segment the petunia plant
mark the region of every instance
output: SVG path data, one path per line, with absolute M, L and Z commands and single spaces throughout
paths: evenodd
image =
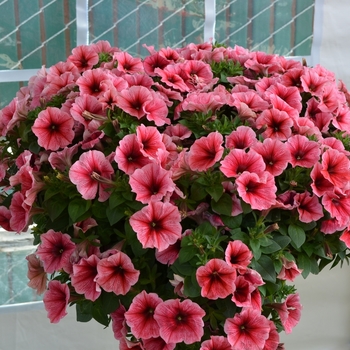
M 78 321 L 86 322 L 94 319 L 106 327 L 110 324 L 121 349 L 272 350 L 284 348 L 279 339 L 280 331 L 290 333 L 301 317 L 301 302 L 292 281 L 300 275 L 318 274 L 327 264 L 331 267 L 348 260 L 350 243 L 350 124 L 349 93 L 342 82 L 337 82 L 333 73 L 318 65 L 314 67 L 281 56 L 210 44 L 190 44 L 180 49 L 146 47 L 150 55 L 141 59 L 101 41 L 94 44 L 76 47 L 67 59 L 47 69 L 43 67 L 0 113 L 1 153 L 0 173 L 1 185 L 0 225 L 6 230 L 20 232 L 30 229 L 34 236 L 35 252 L 27 257 L 29 285 L 41 294 L 51 322 L 55 323 L 65 316 L 68 305 L 75 305 Z

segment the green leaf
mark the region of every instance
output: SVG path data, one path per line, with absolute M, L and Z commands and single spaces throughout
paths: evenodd
M 80 322 L 87 322 L 91 320 L 92 318 L 92 302 L 88 301 L 87 302 L 79 303 L 76 304 L 76 313 L 77 321 Z
M 254 256 L 256 260 L 259 260 L 261 255 L 260 244 L 260 243 L 259 239 L 252 238 L 254 239 L 250 239 L 249 244 Z
M 194 182 L 191 187 L 191 199 L 195 201 L 200 201 L 204 199 L 207 195 L 207 192 L 203 189 L 203 185 L 197 182 Z
M 242 216 L 241 214 L 236 216 L 231 216 L 221 215 L 221 218 L 225 225 L 231 229 L 239 228 L 241 226 L 242 220 Z
M 92 317 L 98 322 L 103 325 L 107 327 L 109 324 L 109 320 L 110 322 L 108 315 L 102 311 L 102 309 L 101 305 L 97 304 L 96 303 L 93 307 L 92 312 Z
M 305 231 L 300 227 L 296 225 L 292 224 L 288 226 L 288 234 L 292 240 L 296 248 L 300 248 L 302 246 L 306 239 Z
M 44 205 L 49 216 L 52 221 L 55 221 L 62 213 L 66 208 L 67 206 L 67 201 L 63 200 L 64 199 L 60 196 L 57 196 L 46 202 L 45 203 Z
M 125 215 L 124 210 L 118 210 L 114 208 L 108 207 L 107 206 L 106 213 L 107 217 L 111 226 L 115 224 L 121 220 Z
M 205 187 L 205 191 L 215 200 L 213 201 L 218 201 L 223 194 L 223 186 L 220 184 L 212 184 L 211 186 Z
M 193 276 L 186 276 L 184 280 L 184 294 L 189 297 L 191 297 L 191 298 L 200 296 L 201 290 L 200 286 L 199 286 L 197 281 L 195 275 L 191 275 Z
M 288 246 L 288 245 L 291 241 L 291 240 L 288 236 L 280 235 L 275 235 L 274 234 L 273 239 L 281 248 L 282 249 Z
M 71 200 L 68 205 L 68 212 L 70 217 L 73 222 L 77 222 L 89 209 L 91 205 L 91 201 L 83 199 L 84 198 L 76 198 L 72 200 Z
M 272 260 L 266 255 L 262 255 L 258 261 L 252 262 L 255 266 L 256 271 L 260 274 L 263 279 L 270 282 L 275 283 L 276 279 L 275 267 Z
M 222 214 L 225 215 L 230 216 L 232 212 L 232 199 L 230 195 L 226 193 L 225 193 L 223 194 L 222 194 L 218 201 L 212 200 L 211 202 L 211 206 L 214 212 L 218 214 Z
M 117 295 L 113 293 L 108 293 L 104 291 L 103 291 L 100 297 L 100 298 L 102 305 L 102 312 L 108 314 L 109 314 L 115 311 L 119 306 L 119 299 Z
M 193 245 L 189 245 L 181 248 L 179 254 L 179 262 L 182 264 L 189 261 L 195 256 L 197 252 L 195 251 L 197 250 Z
M 307 255 L 303 254 L 302 254 L 298 256 L 297 260 L 297 264 L 298 268 L 302 269 L 302 275 L 305 279 L 308 276 L 311 270 L 311 263 L 310 259 Z
M 147 252 L 147 249 L 144 249 L 141 243 L 138 239 L 136 234 L 133 230 L 129 222 L 127 221 L 125 221 L 124 228 L 126 236 L 126 238 L 132 250 L 136 257 L 139 257 L 143 255 Z
M 268 240 L 269 244 L 267 245 L 266 246 L 264 241 L 264 246 L 261 247 L 261 252 L 265 254 L 270 254 L 275 252 L 281 250 L 281 246 L 275 241 L 271 239 Z
M 116 207 L 125 202 L 125 198 L 122 196 L 120 192 L 113 192 L 109 198 L 109 207 L 112 209 L 116 208 Z

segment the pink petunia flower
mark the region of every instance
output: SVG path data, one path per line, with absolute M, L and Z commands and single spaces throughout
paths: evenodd
M 267 98 L 271 95 L 275 95 L 279 97 L 283 100 L 289 105 L 300 113 L 302 109 L 301 96 L 299 91 L 297 87 L 293 86 L 286 86 L 278 82 L 272 85 L 266 90 L 265 95 Z
M 247 152 L 241 149 L 232 149 L 228 155 L 221 161 L 221 165 L 220 169 L 223 174 L 228 177 L 239 177 L 243 172 L 247 172 L 259 174 L 263 173 L 266 167 L 266 166 L 262 157 L 259 153 L 251 150 Z
M 156 250 L 155 256 L 157 260 L 161 263 L 166 265 L 170 265 L 174 263 L 178 257 L 181 246 L 181 240 L 178 240 L 167 248 L 161 251 Z
M 263 350 L 279 350 L 279 341 L 280 339 L 279 334 L 273 321 L 269 320 L 270 330 L 269 337 L 266 341 Z
M 218 132 L 213 132 L 206 136 L 196 140 L 191 147 L 189 153 L 188 159 L 188 163 L 192 171 L 206 171 L 221 159 L 224 149 L 222 145 L 223 141 L 223 136 Z
M 252 173 L 245 171 L 236 179 L 237 190 L 241 198 L 247 203 L 251 205 L 252 209 L 263 210 L 268 209 L 275 204 L 276 196 L 276 187 L 273 175 L 266 171 L 260 174 Z
M 155 202 L 151 201 L 139 211 L 133 214 L 130 218 L 130 225 L 136 233 L 138 239 L 144 248 L 157 248 L 160 252 L 164 250 L 181 238 L 182 227 L 180 223 L 181 217 L 177 207 L 171 203 Z
M 99 192 L 99 196 L 98 200 L 101 202 L 106 201 L 111 194 L 105 190 L 109 187 L 113 185 L 113 183 L 110 179 L 114 171 L 112 166 L 101 151 L 91 150 L 90 151 L 83 153 L 78 160 L 72 166 L 69 171 L 69 177 L 72 183 L 76 185 L 77 189 L 84 199 L 88 200 L 96 198 L 97 192 Z
M 118 71 L 126 73 L 140 73 L 144 71 L 143 64 L 140 58 L 136 58 L 132 57 L 129 53 L 125 52 L 115 52 L 113 55 L 113 59 L 114 59 L 118 62 L 117 69 Z
M 291 127 L 292 128 L 294 123 L 292 118 L 284 111 L 281 111 L 275 108 L 271 108 L 273 109 L 268 109 L 263 111 L 257 119 L 256 122 L 256 128 L 264 130 L 262 135 L 266 140 L 267 138 L 278 139 L 284 141 L 288 139 L 292 133 Z
M 278 278 L 282 280 L 287 280 L 293 282 L 295 278 L 301 274 L 302 270 L 298 268 L 295 262 L 282 257 L 282 268 L 277 277 Z
M 244 278 L 244 276 L 238 276 L 235 281 L 235 290 L 233 293 L 231 300 L 239 307 L 250 307 L 252 306 L 251 295 L 255 288 L 251 283 Z
M 161 95 L 160 95 L 152 90 L 151 89 L 151 93 L 152 99 L 145 102 L 143 106 L 143 110 L 145 113 L 147 120 L 152 121 L 153 121 L 156 126 L 162 126 L 165 124 L 169 125 L 171 122 L 169 118 L 167 118 L 168 114 L 168 108 L 165 102 L 161 97 Z
M 274 303 L 270 305 L 277 310 L 281 320 L 281 322 L 287 334 L 291 333 L 293 328 L 299 323 L 301 315 L 301 311 L 302 307 L 300 303 L 300 299 L 299 294 L 295 293 L 297 294 L 292 294 L 288 295 L 284 303 Z
M 290 162 L 293 167 L 299 166 L 302 167 L 309 168 L 313 167 L 316 162 L 318 162 L 321 153 L 319 145 L 314 141 L 310 141 L 306 136 L 298 135 L 292 135 L 288 140 L 286 144 L 291 154 L 291 158 Z
M 43 299 L 44 307 L 48 314 L 48 319 L 49 317 L 51 323 L 58 323 L 63 317 L 67 315 L 67 311 L 66 310 L 70 296 L 69 288 L 67 284 L 63 284 L 57 280 L 51 280 L 48 285 L 48 289 L 45 293 Z
M 336 187 L 342 189 L 347 182 L 350 181 L 350 162 L 348 158 L 344 153 L 334 149 L 327 149 L 322 155 L 322 166 L 321 173 L 324 177 L 326 179 L 330 182 Z
M 112 328 L 114 335 L 115 339 L 120 340 L 127 336 L 128 328 L 126 324 L 125 315 L 126 309 L 121 303 L 120 306 L 114 311 L 110 313 L 112 324 Z
M 155 293 L 147 293 L 143 290 L 142 292 L 135 296 L 128 310 L 124 315 L 126 322 L 130 328 L 132 333 L 137 339 L 141 338 L 144 339 L 155 338 L 159 337 L 159 328 L 158 324 L 154 318 L 155 309 L 158 304 L 162 303 L 162 299 Z
M 67 61 L 71 62 L 78 68 L 79 72 L 82 72 L 91 69 L 94 65 L 98 63 L 99 59 L 98 55 L 94 49 L 87 45 L 80 45 L 72 50 L 72 54 L 68 57 Z
M 181 76 L 182 69 L 180 65 L 172 64 L 168 64 L 164 69 L 156 68 L 154 69 L 154 73 L 155 73 L 161 77 L 161 81 L 170 87 L 171 87 L 182 92 L 186 92 L 190 90 L 190 89 L 186 84 Z
M 153 200 L 153 201 L 157 201 L 162 200 L 165 195 L 169 192 L 172 193 L 175 189 L 175 183 L 172 181 L 170 172 L 160 167 L 160 165 L 155 163 L 151 163 L 146 165 L 140 169 L 136 169 L 130 177 L 129 182 L 132 192 L 136 193 L 136 200 L 142 202 L 140 203 L 146 204 Z
M 235 281 L 237 274 L 235 268 L 227 264 L 224 260 L 218 259 L 211 259 L 205 265 L 198 268 L 196 272 L 196 278 L 198 283 L 201 288 L 201 296 L 210 299 L 215 300 L 219 298 L 225 298 L 229 295 L 233 293 L 235 289 Z
M 158 151 L 161 150 L 165 151 L 166 148 L 162 140 L 162 136 L 156 127 L 152 127 L 150 126 L 146 127 L 146 126 L 142 124 L 136 128 L 136 136 L 141 148 L 140 149 L 141 153 L 146 157 L 153 159 L 158 159 Z
M 136 137 L 136 134 L 130 134 L 125 136 L 119 143 L 118 147 L 116 148 L 115 155 L 114 159 L 120 169 L 130 176 L 136 169 L 141 168 L 147 164 L 148 164 L 152 161 L 147 157 L 145 157 L 141 151 L 141 146 Z
M 350 232 L 349 228 L 348 228 L 344 230 L 341 235 L 339 239 L 343 242 L 344 242 L 348 249 L 349 247 L 350 249 Z
M 136 270 L 131 260 L 125 253 L 119 251 L 114 254 L 106 258 L 100 260 L 97 265 L 97 275 L 95 278 L 95 282 L 102 287 L 105 291 L 114 293 L 117 295 L 126 295 L 129 291 L 131 287 L 137 282 L 141 271 Z
M 232 350 L 231 344 L 228 341 L 226 337 L 222 336 L 211 336 L 209 340 L 204 341 L 201 345 L 200 350 Z
M 320 197 L 326 193 L 326 192 L 330 192 L 334 191 L 334 185 L 328 180 L 324 177 L 321 171 L 322 167 L 321 163 L 316 163 L 313 168 L 310 174 L 310 176 L 313 181 L 311 184 L 311 188 L 312 188 L 314 194 Z
M 74 120 L 84 125 L 85 129 L 89 129 L 91 131 L 95 130 L 101 125 L 102 121 L 106 119 L 102 104 L 100 102 L 97 97 L 89 94 L 84 94 L 77 97 L 74 101 L 70 109 L 70 113 Z M 95 123 L 94 129 L 92 127 L 93 123 Z
M 95 281 L 97 274 L 97 265 L 100 260 L 95 254 L 93 254 L 87 258 L 82 258 L 78 263 L 73 265 L 73 274 L 71 275 L 71 279 L 72 285 L 77 293 L 84 295 L 86 299 L 94 301 L 99 297 L 101 293 L 101 289 L 99 285 Z
M 47 107 L 46 109 L 40 112 L 32 127 L 33 133 L 37 136 L 39 145 L 47 150 L 55 151 L 59 149 L 68 146 L 72 142 L 75 135 L 73 129 L 74 125 L 74 121 L 72 117 L 68 114 L 55 107 Z
M 12 216 L 11 212 L 8 208 L 4 206 L 0 206 L 0 226 L 7 231 L 12 231 L 10 224 L 10 220 Z
M 287 167 L 291 159 L 290 153 L 288 149 L 285 144 L 278 139 L 272 139 L 268 138 L 263 141 L 263 143 L 257 142 L 252 145 L 252 149 L 256 152 L 261 155 L 263 159 L 266 166 L 266 171 L 270 172 L 273 176 L 277 176 L 281 174 Z
M 332 218 L 336 219 L 339 226 L 346 226 L 349 224 L 350 220 L 349 214 L 350 210 L 350 190 L 345 191 L 344 193 L 337 189 L 333 191 L 325 193 L 322 198 L 322 203 L 325 209 L 331 214 Z
M 297 210 L 299 214 L 299 220 L 302 222 L 308 223 L 313 221 L 317 221 L 324 216 L 322 205 L 320 203 L 318 197 L 314 195 L 310 195 L 310 193 L 306 191 L 302 193 L 297 193 L 294 198 L 294 200 L 297 206 Z
M 65 147 L 63 150 L 55 152 L 51 152 L 48 158 L 48 160 L 52 168 L 63 172 L 64 171 L 70 168 L 72 164 L 72 159 L 74 155 L 78 152 L 78 144 L 76 144 L 71 147 Z
M 175 349 L 176 345 L 175 343 L 168 343 L 164 341 L 161 337 L 156 337 L 158 338 L 153 338 L 143 339 L 142 341 L 145 349 L 160 350 L 171 350 Z
M 256 137 L 256 135 L 254 131 L 251 127 L 244 126 L 240 126 L 235 130 L 230 134 L 231 135 L 226 136 L 225 142 L 225 146 L 228 148 L 233 149 L 233 148 L 246 150 L 244 149 L 246 149 L 253 146 L 258 141 Z
M 123 90 L 119 92 L 118 97 L 117 104 L 119 108 L 120 108 L 130 115 L 140 119 L 146 114 L 145 109 L 146 103 L 152 100 L 152 95 L 149 89 L 145 87 L 141 86 L 133 86 L 128 89 Z
M 31 222 L 31 206 L 25 203 L 25 199 L 24 195 L 20 192 L 15 192 L 12 197 L 11 202 L 9 209 L 11 216 L 10 215 L 9 226 L 10 230 L 14 231 L 18 233 L 26 231 Z M 7 211 L 5 215 L 8 215 Z
M 225 260 L 227 264 L 237 269 L 242 273 L 246 271 L 248 266 L 251 262 L 253 255 L 248 246 L 238 239 L 234 241 L 230 241 L 225 251 Z
M 240 313 L 236 313 L 233 318 L 227 318 L 224 325 L 224 330 L 227 335 L 228 340 L 232 347 L 233 348 L 239 350 L 260 350 L 264 348 L 265 343 L 269 336 L 270 330 L 269 320 L 259 312 L 250 308 L 242 310 Z
M 28 269 L 27 276 L 29 280 L 28 285 L 30 288 L 35 289 L 37 294 L 42 294 L 46 291 L 47 285 L 47 275 L 42 265 L 42 263 L 35 254 L 31 254 L 26 257 L 26 259 L 28 262 Z
M 70 258 L 73 253 L 75 249 L 75 244 L 71 240 L 71 238 L 67 233 L 57 232 L 51 229 L 45 233 L 40 235 L 41 243 L 38 248 L 36 253 L 39 257 L 43 264 L 44 268 L 47 273 L 53 273 L 63 268 L 67 273 L 70 269 Z
M 196 303 L 188 299 L 181 302 L 179 299 L 171 299 L 158 304 L 155 310 L 154 317 L 158 324 L 160 335 L 166 343 L 179 343 L 183 341 L 186 344 L 191 344 L 200 341 L 204 333 L 203 327 L 204 323 L 202 319 L 205 315 L 205 311 Z

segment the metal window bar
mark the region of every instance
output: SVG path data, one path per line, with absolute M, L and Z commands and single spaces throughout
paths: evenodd
M 45 59 L 45 46 L 58 35 L 64 32 L 67 40 L 66 52 L 70 43 L 67 32 L 70 25 L 77 21 L 77 45 L 89 43 L 89 28 L 88 27 L 89 23 L 88 16 L 92 9 L 104 1 L 101 0 L 89 7 L 88 0 L 76 0 L 76 18 L 68 21 L 69 17 L 65 12 L 65 24 L 63 28 L 54 35 L 45 38 L 45 31 L 42 29 L 42 43 L 35 49 L 21 58 L 11 70 L 6 70 L 0 71 L 0 82 L 21 81 L 28 80 L 30 76 L 36 73 L 37 69 L 27 69 L 21 70 L 20 74 L 16 74 L 14 69 L 20 67 L 23 61 L 39 50 L 42 50 L 43 59 Z M 43 27 L 43 20 L 44 10 L 53 4 L 56 0 L 53 0 L 44 5 L 42 1 L 39 11 L 29 17 L 20 23 L 17 18 L 17 23 L 15 29 L 0 39 L 0 43 L 11 37 L 14 34 L 18 36 L 22 26 L 31 20 L 36 16 L 40 16 L 41 27 Z M 163 18 L 162 10 L 159 13 L 159 24 L 149 32 L 139 37 L 137 41 L 125 49 L 128 50 L 137 45 L 149 34 L 158 30 L 162 33 L 164 23 L 171 18 L 185 9 L 185 5 L 193 2 L 193 0 L 185 2 L 187 3 L 168 16 Z M 267 10 L 273 11 L 273 8 L 279 0 L 273 0 L 270 4 L 257 14 L 249 16 L 248 21 L 245 25 L 230 33 L 224 38 L 223 42 L 227 42 L 229 38 L 246 27 L 248 28 L 248 37 L 252 30 L 252 24 L 254 20 Z M 295 26 L 294 20 L 302 14 L 314 7 L 314 4 L 296 14 L 296 0 L 293 0 L 292 20 L 277 30 L 271 32 L 272 24 L 270 26 L 270 35 L 264 42 L 268 41 L 271 43 L 273 36 L 284 28 L 289 25 Z M 148 3 L 148 0 L 139 5 L 130 13 L 116 20 L 114 24 L 108 29 L 91 40 L 90 42 L 95 42 L 103 38 L 105 34 L 112 30 L 116 31 L 117 25 L 134 12 L 140 11 L 141 7 Z M 188 34 L 184 34 L 182 39 L 174 44 L 177 46 L 180 45 L 196 31 L 205 30 L 205 20 L 196 30 Z M 227 3 L 221 10 L 216 13 L 216 16 L 229 9 L 231 5 L 236 4 L 238 0 L 234 0 Z M 252 10 L 252 0 L 248 0 L 248 6 L 250 13 Z M 294 42 L 294 31 L 292 29 L 291 42 Z M 209 3 L 215 4 L 215 0 L 205 2 L 207 7 Z M 9 0 L 0 1 L 0 6 L 8 2 Z M 302 41 L 305 43 L 313 37 L 310 36 Z M 17 44 L 18 54 L 21 50 L 20 44 Z M 301 43 L 294 45 L 294 49 L 301 46 Z M 294 50 L 290 50 L 288 53 L 293 54 Z M 253 49 L 258 48 L 256 44 Z M 17 0 L 14 3 L 19 4 Z M 18 37 L 16 42 L 20 41 Z M 114 35 L 116 39 L 119 37 Z
M 270 41 L 277 33 L 281 31 L 289 25 L 295 23 L 295 19 L 299 17 L 306 12 L 314 8 L 314 4 L 312 4 L 300 12 L 296 15 L 289 21 L 279 28 L 271 33 L 267 38 L 259 43 L 252 47 L 252 50 L 257 50 L 259 46 L 267 41 Z M 290 50 L 291 54 L 292 54 L 296 46 L 294 43 L 293 43 L 291 51 Z M 313 38 L 312 37 L 312 35 L 310 35 L 307 39 Z M 299 42 L 298 46 L 302 45 Z M 303 42 L 308 41 L 304 39 Z

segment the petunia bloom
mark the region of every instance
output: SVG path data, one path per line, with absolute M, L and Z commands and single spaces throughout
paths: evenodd
M 150 163 L 152 161 L 148 157 L 144 156 L 144 155 L 141 151 L 141 144 L 137 141 L 136 134 L 128 134 L 120 141 L 118 146 L 116 149 L 114 159 L 120 169 L 130 176 L 136 169 L 141 168 L 145 165 Z
M 232 350 L 232 348 L 226 337 L 222 336 L 211 336 L 210 339 L 203 342 L 202 342 L 200 350 Z
M 136 193 L 136 200 L 142 202 L 140 203 L 146 204 L 153 200 L 154 201 L 162 200 L 167 193 L 173 193 L 175 189 L 175 183 L 172 181 L 170 172 L 162 168 L 159 164 L 155 163 L 151 163 L 144 166 L 140 169 L 136 169 L 130 177 L 129 182 L 132 192 Z
M 223 174 L 228 177 L 237 177 L 241 174 L 246 171 L 247 172 L 259 174 L 265 170 L 266 166 L 262 157 L 258 152 L 252 151 L 245 152 L 244 150 L 240 149 L 232 149 L 228 155 L 221 161 L 221 165 L 220 169 Z
M 270 330 L 269 320 L 258 311 L 248 308 L 243 310 L 239 313 L 236 313 L 233 318 L 227 318 L 224 325 L 224 330 L 227 335 L 228 340 L 232 347 L 233 348 L 239 350 L 260 350 L 264 348 L 265 343 L 269 336 Z
M 99 192 L 98 200 L 102 202 L 107 200 L 110 196 L 109 192 L 106 191 L 108 187 L 112 185 L 111 176 L 114 172 L 113 167 L 101 151 L 91 150 L 84 153 L 80 156 L 79 160 L 74 163 L 70 169 L 69 173 L 69 177 L 72 183 L 76 185 L 79 192 L 83 198 L 87 200 L 96 198 L 97 192 Z
M 245 171 L 236 179 L 237 190 L 242 199 L 247 203 L 251 205 L 252 209 L 263 210 L 268 209 L 275 203 L 276 195 L 276 188 L 273 175 L 266 171 L 260 174 L 260 177 L 258 174 Z
M 38 248 L 36 253 L 39 257 L 43 264 L 44 268 L 47 273 L 53 273 L 63 268 L 67 273 L 70 269 L 70 258 L 75 249 L 75 244 L 71 240 L 71 238 L 67 233 L 57 232 L 51 229 L 45 233 L 40 235 L 41 243 Z
M 250 250 L 248 246 L 239 240 L 229 242 L 225 251 L 225 259 L 226 263 L 240 271 L 240 273 L 245 272 L 253 257 L 253 253 Z
M 45 293 L 43 299 L 44 307 L 48 314 L 48 319 L 49 317 L 51 323 L 58 323 L 63 317 L 67 315 L 67 311 L 66 310 L 70 296 L 69 288 L 67 284 L 63 284 L 57 280 L 51 280 L 48 285 L 48 289 Z
M 128 310 L 124 315 L 126 322 L 130 328 L 133 335 L 137 338 L 147 339 L 151 338 L 155 338 L 159 337 L 159 328 L 158 324 L 154 318 L 155 307 L 156 308 L 158 304 L 162 303 L 162 299 L 155 293 L 146 293 L 143 289 L 143 291 L 134 297 Z
M 298 268 L 295 262 L 293 261 L 287 260 L 286 258 L 282 257 L 282 268 L 277 277 L 278 278 L 282 280 L 287 280 L 293 282 L 295 278 L 301 274 L 302 270 Z
M 131 260 L 125 253 L 119 251 L 114 254 L 106 258 L 100 260 L 97 265 L 97 274 L 95 280 L 105 291 L 114 293 L 117 295 L 126 295 L 129 291 L 131 287 L 137 282 L 141 271 L 136 270 Z
M 78 263 L 73 265 L 73 273 L 71 277 L 72 286 L 75 288 L 76 292 L 80 294 L 84 294 L 85 298 L 89 300 L 95 301 L 99 297 L 101 293 L 101 289 L 99 285 L 95 281 L 97 274 L 97 265 L 100 260 L 97 256 L 93 254 L 87 258 L 82 258 Z
M 205 316 L 205 311 L 196 303 L 188 299 L 181 302 L 179 299 L 171 299 L 158 304 L 155 310 L 154 317 L 159 326 L 160 336 L 164 339 L 166 343 L 179 343 L 183 341 L 186 344 L 191 344 L 200 341 L 204 333 L 203 327 L 204 323 L 202 318 Z
M 281 303 L 273 303 L 271 306 L 276 309 L 280 317 L 281 321 L 286 333 L 289 334 L 291 333 L 293 328 L 297 325 L 300 320 L 302 307 L 300 303 L 300 299 L 299 294 L 291 294 L 287 296 L 285 302 Z
M 235 289 L 235 281 L 237 274 L 235 269 L 231 266 L 227 264 L 224 260 L 218 259 L 211 259 L 205 265 L 198 268 L 196 272 L 196 278 L 198 283 L 201 288 L 201 296 L 210 299 L 215 300 L 219 298 L 225 298 L 229 295 L 233 293 Z
M 182 228 L 180 223 L 181 217 L 178 208 L 174 205 L 170 203 L 157 202 L 151 201 L 148 205 L 144 207 L 139 211 L 133 214 L 130 218 L 130 224 L 144 248 L 157 248 L 160 252 L 167 248 L 181 238 Z
M 31 254 L 26 257 L 26 259 L 28 262 L 28 269 L 27 276 L 29 280 L 28 285 L 31 288 L 35 289 L 37 293 L 39 295 L 44 293 L 47 287 L 47 275 L 42 265 L 42 263 L 38 257 L 34 254 Z
M 192 171 L 206 171 L 221 159 L 224 149 L 222 145 L 223 141 L 223 137 L 220 133 L 216 132 L 212 132 L 207 136 L 196 140 L 191 147 L 189 153 L 188 159 L 188 163 Z
M 350 179 L 350 162 L 347 156 L 343 153 L 337 150 L 333 149 L 327 149 L 322 155 L 322 166 L 321 173 L 324 177 L 326 179 L 330 182 L 335 186 L 341 189 L 347 184 Z
M 306 136 L 300 135 L 292 135 L 286 143 L 291 155 L 291 159 L 290 162 L 293 167 L 299 166 L 301 167 L 310 168 L 314 166 L 318 161 L 321 153 L 319 145 L 314 141 L 310 141 Z
M 40 112 L 32 127 L 33 133 L 37 136 L 39 145 L 47 150 L 55 151 L 59 149 L 68 146 L 72 142 L 75 135 L 73 129 L 74 124 L 74 120 L 69 114 L 62 111 L 58 108 L 54 107 L 47 107 L 46 109 Z

